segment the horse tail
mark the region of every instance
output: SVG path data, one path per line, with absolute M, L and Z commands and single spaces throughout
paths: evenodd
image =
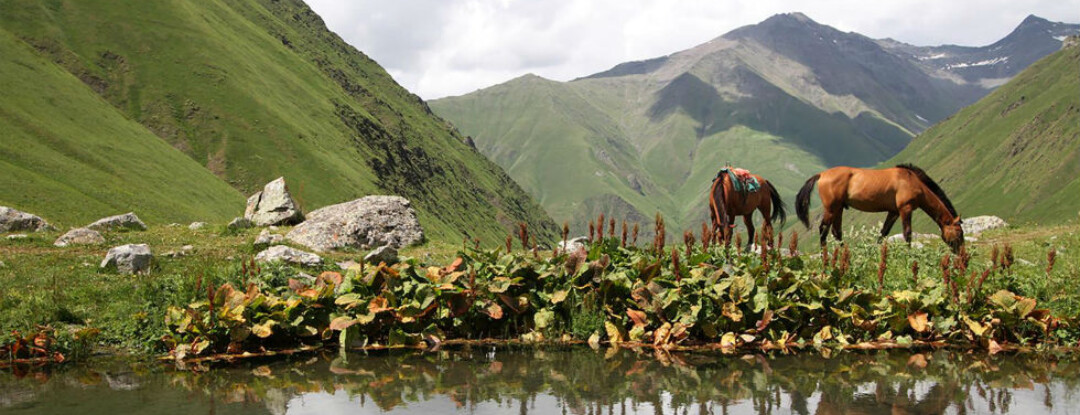
M 722 227 L 727 226 L 726 220 L 727 216 L 726 212 L 726 208 L 724 204 L 724 200 L 723 175 L 718 175 L 714 180 L 710 189 L 709 198 L 712 221 L 714 227 L 718 224 Z
M 784 203 L 775 187 L 770 182 L 766 181 L 769 191 L 772 204 L 774 209 L 772 213 L 771 220 L 775 222 L 775 221 L 779 220 L 780 228 L 784 226 L 787 214 Z
M 808 229 L 810 227 L 809 218 L 810 195 L 820 176 L 820 173 L 812 176 L 806 181 L 796 196 L 796 212 L 799 219 Z

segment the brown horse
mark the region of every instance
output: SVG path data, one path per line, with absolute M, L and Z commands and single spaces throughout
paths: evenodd
M 816 184 L 825 210 L 819 227 L 821 244 L 824 248 L 830 227 L 836 240 L 842 240 L 842 210 L 850 207 L 867 212 L 888 212 L 878 241 L 888 235 L 897 218 L 902 219 L 904 240 L 911 244 L 911 214 L 917 208 L 927 213 L 940 226 L 942 239 L 956 253 L 964 242 L 961 218 L 942 189 L 921 169 L 909 164 L 903 164 L 892 168 L 878 170 L 847 167 L 834 167 L 813 176 L 804 183 L 796 198 L 796 211 L 800 220 L 809 228 L 809 217 L 810 194 Z
M 714 231 L 721 230 L 717 234 L 725 244 L 730 244 L 731 230 L 736 216 L 743 216 L 745 225 L 748 231 L 748 238 L 746 249 L 750 250 L 754 241 L 755 229 L 751 218 L 755 210 L 760 211 L 763 217 L 763 226 L 765 238 L 771 243 L 773 236 L 773 228 L 772 221 L 779 219 L 781 227 L 786 220 L 786 213 L 784 205 L 775 188 L 770 182 L 759 176 L 751 174 L 760 184 L 760 188 L 753 192 L 744 192 L 735 190 L 731 179 L 725 170 L 721 170 L 713 181 L 709 195 L 710 214 Z

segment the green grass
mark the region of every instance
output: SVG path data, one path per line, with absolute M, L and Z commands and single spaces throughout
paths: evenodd
M 4 90 L 0 112 L 0 175 L 0 204 L 38 214 L 58 226 L 81 226 L 103 216 L 135 210 L 144 219 L 152 222 L 202 220 L 222 221 L 242 213 L 243 196 L 204 168 L 116 110 L 76 78 L 46 59 L 4 30 L 0 30 L 0 45 L 4 58 L 0 60 L 0 69 L 5 75 L 0 81 L 0 89 Z
M 238 0 L 174 0 L 158 2 L 110 0 L 44 2 L 3 0 L 0 18 L 3 39 L 5 78 L 18 94 L 3 94 L 0 131 L 16 133 L 16 139 L 1 143 L 0 169 L 24 180 L 0 182 L 0 202 L 69 225 L 131 208 L 152 222 L 229 219 L 243 211 L 243 198 L 274 178 L 284 175 L 295 198 L 306 211 L 372 194 L 397 194 L 411 199 L 429 238 L 450 243 L 467 236 L 496 242 L 516 223 L 525 221 L 545 240 L 554 238 L 554 222 L 500 168 L 463 143 L 463 138 L 448 123 L 431 114 L 424 102 L 398 85 L 379 65 L 326 29 L 321 19 L 300 1 Z M 16 62 L 31 62 L 33 71 Z M 148 192 L 150 185 L 166 190 Z
M 62 233 L 58 231 L 31 233 L 24 239 L 0 239 L 0 298 L 0 334 L 13 330 L 29 331 L 39 324 L 68 329 L 91 327 L 102 330 L 96 340 L 102 344 L 135 350 L 156 350 L 156 342 L 164 332 L 164 321 L 160 318 L 168 306 L 184 304 L 206 296 L 205 288 L 228 282 L 238 285 L 243 277 L 242 272 L 258 251 L 252 244 L 260 229 L 232 231 L 218 224 L 191 231 L 185 226 L 152 226 L 145 232 L 106 232 L 106 245 L 90 246 L 53 247 L 52 242 Z M 109 247 L 130 243 L 147 243 L 155 255 L 150 272 L 142 275 L 121 275 L 98 268 Z M 317 269 L 262 265 L 264 279 L 273 284 L 281 284 L 302 272 L 316 276 L 324 269 L 340 269 L 335 263 L 349 260 L 361 262 L 366 252 L 347 250 L 340 252 L 323 253 L 324 268 Z M 400 255 L 435 264 L 450 263 L 462 246 L 435 241 L 401 250 Z M 185 245 L 193 245 L 190 255 L 174 258 L 163 256 L 168 251 L 179 251 Z M 286 234 L 290 228 L 284 227 L 274 233 Z

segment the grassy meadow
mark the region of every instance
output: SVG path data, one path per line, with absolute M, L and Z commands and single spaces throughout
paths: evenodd
M 348 260 L 360 262 L 365 252 L 340 252 L 323 255 L 325 266 L 313 269 L 282 265 L 253 265 L 255 229 L 231 231 L 218 224 L 191 231 L 187 226 L 152 226 L 148 231 L 107 233 L 108 246 L 58 248 L 51 245 L 59 232 L 30 233 L 26 238 L 0 239 L 0 329 L 5 343 L 45 328 L 56 339 L 53 347 L 76 359 L 101 350 L 153 356 L 180 349 L 185 356 L 302 346 L 405 346 L 434 341 L 486 338 L 509 340 L 633 342 L 668 347 L 690 345 L 754 347 L 793 345 L 924 344 L 974 346 L 1073 346 L 1080 337 L 1080 232 L 1074 222 L 1050 227 L 1020 227 L 987 232 L 966 247 L 970 257 L 964 265 L 953 255 L 947 268 L 941 265 L 948 249 L 939 241 L 925 241 L 922 249 L 889 243 L 884 269 L 881 265 L 881 249 L 870 230 L 848 232 L 846 245 L 831 243 L 826 265 L 819 252 L 740 254 L 715 246 L 704 247 L 698 234 L 691 243 L 669 243 L 658 253 L 656 241 L 628 239 L 624 248 L 620 232 L 604 231 L 610 236 L 579 253 L 522 250 L 519 234 L 507 246 L 431 243 L 402 250 L 402 262 L 386 268 L 371 264 L 343 269 L 335 263 Z M 150 273 L 124 276 L 97 269 L 107 247 L 125 243 L 149 243 L 156 256 Z M 188 255 L 172 258 L 162 254 L 193 245 Z

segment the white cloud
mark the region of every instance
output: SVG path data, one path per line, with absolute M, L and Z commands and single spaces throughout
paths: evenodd
M 957 44 L 978 46 L 992 43 L 1009 33 L 1029 13 L 1055 21 L 1080 22 L 1080 0 L 987 0 L 975 1 L 897 0 L 870 2 L 855 0 L 829 0 L 810 3 L 786 0 L 757 0 L 750 2 L 723 0 L 463 0 L 307 0 L 332 30 L 385 67 L 399 83 L 426 99 L 463 94 L 531 72 L 555 80 L 567 80 L 605 70 L 621 62 L 665 55 L 695 46 L 743 25 L 758 23 L 773 14 L 800 11 L 820 23 L 877 38 L 889 37 L 917 45 Z

